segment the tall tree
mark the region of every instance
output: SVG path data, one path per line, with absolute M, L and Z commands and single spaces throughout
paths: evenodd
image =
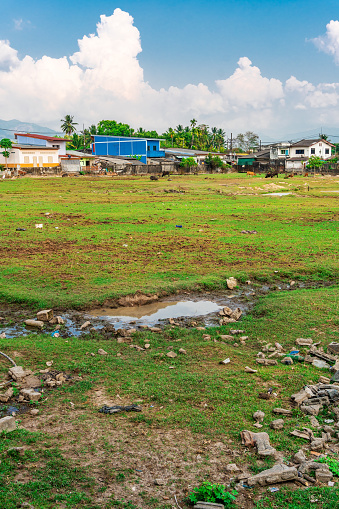
M 76 129 L 75 126 L 78 125 L 78 124 L 73 121 L 74 117 L 75 116 L 69 115 L 65 115 L 65 118 L 60 120 L 62 121 L 61 127 L 62 131 L 67 135 L 70 136 L 74 133 Z
M 12 142 L 11 140 L 7 138 L 3 138 L 0 142 L 0 147 L 4 149 L 4 150 L 2 153 L 2 154 L 5 158 L 6 164 L 6 170 L 8 170 L 8 162 L 7 160 L 10 155 L 10 153 L 8 149 L 11 149 L 12 147 Z

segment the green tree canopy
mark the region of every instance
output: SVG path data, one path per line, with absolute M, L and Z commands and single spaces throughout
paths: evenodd
M 5 158 L 6 164 L 6 169 L 8 169 L 8 165 L 7 160 L 10 155 L 10 153 L 8 149 L 11 149 L 12 147 L 12 142 L 11 140 L 7 138 L 3 138 L 0 142 L 0 147 L 4 149 L 5 149 L 2 153 L 2 154 Z
M 76 129 L 75 126 L 78 125 L 78 124 L 73 121 L 74 117 L 75 116 L 69 115 L 65 115 L 65 118 L 60 120 L 62 121 L 61 128 L 62 130 L 66 135 L 71 136 L 73 132 L 74 133 Z

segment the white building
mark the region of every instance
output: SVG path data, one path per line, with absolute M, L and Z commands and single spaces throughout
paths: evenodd
M 285 167 L 287 171 L 300 171 L 304 170 L 311 156 L 316 156 L 323 160 L 330 159 L 332 156 L 332 152 L 331 148 L 335 146 L 328 141 L 323 139 L 304 140 L 305 139 L 291 145 L 289 151 L 289 156 L 286 160 Z
M 9 155 L 7 159 L 2 155 L 2 150 L 0 150 L 0 164 L 6 169 L 6 161 L 8 169 L 23 169 L 32 167 L 38 167 L 42 168 L 47 167 L 55 167 L 59 165 L 59 149 L 57 148 L 40 146 L 36 147 L 31 145 L 13 144 L 12 148 L 8 149 Z
M 28 133 L 15 133 L 15 137 L 18 143 L 19 144 L 28 145 L 39 146 L 47 148 L 56 148 L 59 152 L 59 156 L 66 156 L 66 143 L 70 141 L 69 139 L 48 136 L 36 134 Z

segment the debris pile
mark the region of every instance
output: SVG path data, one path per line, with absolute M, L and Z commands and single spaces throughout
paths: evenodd
M 219 323 L 221 326 L 229 323 L 233 323 L 239 320 L 242 314 L 241 308 L 237 308 L 233 310 L 226 306 L 219 312 L 220 317 L 221 316 L 225 318 L 220 319 Z

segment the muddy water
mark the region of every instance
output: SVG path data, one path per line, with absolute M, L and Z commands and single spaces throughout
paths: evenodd
M 94 317 L 106 320 L 111 323 L 117 328 L 122 327 L 128 323 L 136 321 L 136 325 L 154 325 L 160 321 L 172 318 L 184 317 L 189 318 L 208 315 L 219 311 L 223 307 L 216 302 L 205 300 L 195 301 L 191 301 L 157 302 L 147 305 L 136 307 L 126 307 L 115 309 L 96 308 L 91 310 L 85 317 L 89 319 Z

